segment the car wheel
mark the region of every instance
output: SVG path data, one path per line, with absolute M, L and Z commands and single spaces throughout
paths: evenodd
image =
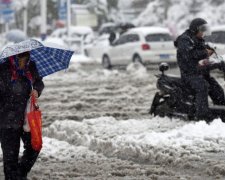
M 141 57 L 138 55 L 134 55 L 133 60 L 132 58 L 133 63 L 139 63 L 143 65 L 143 63 Z
M 108 56 L 106 55 L 104 55 L 102 60 L 102 64 L 103 68 L 107 69 L 111 69 L 112 65 L 111 67 L 111 62 Z

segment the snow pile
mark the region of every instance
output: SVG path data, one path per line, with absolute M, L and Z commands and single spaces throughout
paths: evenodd
M 137 78 L 146 78 L 147 76 L 147 70 L 142 64 L 138 63 L 132 63 L 128 65 L 126 69 L 127 72 L 132 75 L 136 77 Z
M 47 129 L 45 129 L 44 134 L 49 137 L 53 137 L 60 140 L 64 140 L 73 145 L 78 146 L 86 147 L 90 150 L 103 154 L 108 157 L 116 157 L 118 158 L 142 162 L 165 163 L 177 165 L 178 164 L 184 164 L 184 160 L 199 160 L 201 159 L 198 153 L 203 152 L 224 152 L 224 148 L 221 147 L 225 144 L 225 134 L 224 130 L 225 126 L 220 120 L 216 120 L 211 124 L 209 125 L 202 121 L 200 122 L 183 124 L 177 120 L 170 120 L 166 118 L 157 118 L 142 120 L 134 120 L 118 121 L 111 117 L 103 117 L 101 118 L 85 120 L 83 122 L 65 121 L 56 121 Z
M 129 64 L 126 68 L 126 71 L 122 72 L 117 69 L 110 70 L 104 69 L 92 59 L 82 55 L 78 55 L 74 54 L 71 59 L 68 69 L 54 74 L 50 76 L 45 77 L 45 79 L 44 79 L 46 83 L 54 83 L 57 81 L 62 81 L 66 80 L 65 84 L 71 81 L 72 82 L 77 81 L 75 82 L 84 81 L 95 81 L 99 82 L 100 81 L 118 81 L 118 79 L 127 79 L 131 77 L 134 78 L 136 77 L 138 79 L 142 78 L 144 79 L 149 78 L 149 75 L 146 68 L 142 65 L 138 63 L 133 63 Z M 151 83 L 155 88 L 155 86 L 154 82 L 155 78 L 154 76 L 150 75 L 152 79 Z
M 97 154 L 91 151 L 87 149 L 89 148 L 83 146 L 79 146 L 79 147 L 72 145 L 65 141 L 61 141 L 54 138 L 43 137 L 43 144 L 44 144 L 43 148 L 41 152 L 41 158 L 47 157 L 45 158 L 51 157 L 56 159 L 65 161 L 70 159 L 76 156 L 84 156 L 84 154 L 87 158 L 87 156 L 91 157 Z
M 77 147 L 77 146 L 69 144 L 69 143 L 63 140 L 61 140 L 61 141 L 55 138 L 43 137 L 43 147 L 41 151 L 41 159 L 44 158 L 50 158 L 48 157 L 54 158 L 60 160 L 67 160 L 75 156 L 81 156 L 86 154 L 86 156 L 90 156 L 97 154 L 92 151 L 88 150 L 88 148 L 84 146 Z M 20 154 L 22 155 L 24 149 L 23 148 L 23 144 L 22 144 L 20 150 Z M 2 151 L 0 151 L 0 156 L 2 159 Z M 20 142 L 22 143 L 22 141 Z

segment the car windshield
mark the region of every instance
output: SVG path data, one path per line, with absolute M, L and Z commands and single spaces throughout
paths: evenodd
M 168 34 L 150 34 L 145 37 L 145 38 L 147 42 L 161 42 L 168 41 L 172 41 L 172 37 Z
M 116 30 L 115 26 L 105 26 L 107 27 L 102 27 L 99 31 L 99 33 L 100 35 L 105 34 L 110 34 L 110 33 L 115 31 Z
M 212 35 L 206 38 L 206 42 L 207 41 L 214 43 L 218 43 L 225 44 L 225 31 L 219 31 L 215 32 L 212 32 Z

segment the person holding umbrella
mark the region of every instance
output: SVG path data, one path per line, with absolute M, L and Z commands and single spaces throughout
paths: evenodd
M 0 55 L 0 134 L 1 146 L 3 153 L 4 172 L 6 180 L 23 180 L 27 179 L 27 175 L 34 164 L 39 154 L 39 152 L 32 147 L 31 138 L 31 133 L 23 131 L 23 127 L 25 119 L 25 112 L 28 100 L 32 96 L 39 97 L 44 89 L 44 85 L 42 78 L 61 70 L 68 68 L 70 60 L 74 52 L 69 50 L 58 48 L 54 45 L 45 45 L 33 39 L 28 39 L 30 40 L 23 41 L 16 44 L 10 45 L 3 49 Z M 24 144 L 24 152 L 22 157 L 19 162 L 20 139 L 22 139 Z
M 44 84 L 41 77 L 39 75 L 36 67 L 34 62 L 30 61 L 30 56 L 29 52 L 26 52 L 13 56 L 7 58 L 6 62 L 0 65 L 0 132 L 1 146 L 3 154 L 4 172 L 6 180 L 26 180 L 27 174 L 31 169 L 35 162 L 38 156 L 39 152 L 32 149 L 31 142 L 31 136 L 30 132 L 25 132 L 23 129 L 25 114 L 27 103 L 31 95 L 34 95 L 37 99 L 41 94 L 41 93 L 44 88 Z M 20 145 L 20 140 L 21 138 L 24 144 L 24 150 L 23 155 L 19 163 L 18 161 Z

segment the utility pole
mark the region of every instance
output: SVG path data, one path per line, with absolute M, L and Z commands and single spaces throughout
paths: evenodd
M 24 6 L 23 11 L 23 29 L 25 34 L 27 35 L 27 6 Z
M 20 0 L 20 4 L 21 3 L 23 7 L 22 11 L 23 9 L 23 30 L 25 34 L 26 36 L 27 34 L 27 29 L 28 25 L 27 27 L 28 23 L 27 12 L 28 0 Z
M 5 32 L 8 33 L 9 29 L 9 23 L 7 23 L 9 22 L 5 23 Z
M 41 27 L 41 38 L 43 41 L 46 37 L 47 29 L 47 1 L 45 0 L 41 0 L 41 22 L 42 20 Z
M 71 47 L 71 0 L 67 0 L 67 36 L 69 48 Z

